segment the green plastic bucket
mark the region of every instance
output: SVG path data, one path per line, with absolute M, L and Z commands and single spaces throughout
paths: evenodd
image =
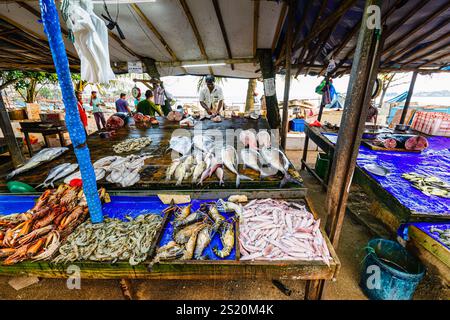
M 382 239 L 372 239 L 365 248 L 366 254 L 361 271 L 360 286 L 369 299 L 374 300 L 411 300 L 418 285 L 422 279 L 425 273 L 425 268 L 420 262 L 398 243 L 393 241 Z
M 328 174 L 329 169 L 329 165 L 330 161 L 328 155 L 325 153 L 320 153 L 319 151 L 317 158 L 315 166 L 315 170 L 318 176 L 323 179 L 326 180 L 326 178 Z

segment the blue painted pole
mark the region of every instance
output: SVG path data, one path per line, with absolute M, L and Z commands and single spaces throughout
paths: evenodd
M 97 191 L 97 184 L 94 169 L 91 163 L 89 150 L 86 143 L 86 134 L 80 118 L 70 73 L 69 65 L 61 32 L 58 13 L 55 5 L 54 0 L 40 0 L 41 16 L 43 23 L 45 32 L 47 36 L 60 86 L 66 113 L 65 119 L 67 128 L 71 139 L 76 157 L 79 164 L 81 175 L 83 182 L 83 188 L 86 198 L 92 223 L 103 222 L 102 206 Z

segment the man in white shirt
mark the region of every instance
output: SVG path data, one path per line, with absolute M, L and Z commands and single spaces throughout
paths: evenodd
M 205 80 L 207 86 L 201 90 L 199 98 L 201 106 L 205 109 L 208 114 L 214 116 L 221 113 L 224 108 L 224 99 L 223 92 L 221 87 L 215 85 L 215 79 L 213 75 L 208 75 Z

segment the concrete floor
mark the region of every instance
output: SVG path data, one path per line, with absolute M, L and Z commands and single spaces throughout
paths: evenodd
M 285 295 L 269 281 L 169 281 L 155 280 L 151 281 L 137 280 L 131 280 L 133 297 L 137 299 L 216 299 L 220 300 L 231 299 L 303 299 L 304 293 L 304 281 L 286 281 L 282 283 L 293 292 L 289 296 Z M 366 229 L 347 216 L 344 221 L 343 229 L 337 253 L 342 264 L 337 281 L 326 283 L 324 299 L 366 299 L 358 285 L 360 264 L 364 256 L 363 249 L 370 237 Z M 17 291 L 8 284 L 10 277 L 0 277 L 0 299 L 124 299 L 119 284 L 119 280 L 82 280 L 80 290 L 75 289 L 69 290 L 66 285 L 66 280 L 60 279 L 41 279 L 38 283 Z M 308 195 L 312 201 L 314 208 L 324 222 L 325 220 L 324 212 L 325 194 L 322 189 L 309 174 L 302 172 L 308 191 Z M 439 284 L 427 278 L 420 285 L 414 299 L 446 299 L 450 298 L 449 290 L 440 289 Z M 298 167 L 300 152 L 289 152 L 288 155 Z

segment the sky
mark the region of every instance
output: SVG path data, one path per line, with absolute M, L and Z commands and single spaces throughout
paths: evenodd
M 199 77 L 193 76 L 169 76 L 162 79 L 167 90 L 176 97 L 185 96 L 197 96 L 197 84 Z M 291 80 L 290 99 L 318 99 L 321 97 L 313 91 L 317 85 L 321 82 L 322 78 L 307 76 L 299 76 L 298 79 Z M 446 73 L 437 73 L 433 75 L 418 75 L 416 82 L 414 92 L 428 92 L 444 90 L 450 90 L 450 74 Z M 228 78 L 222 85 L 227 104 L 236 103 L 241 103 L 245 101 L 247 87 L 248 83 L 248 79 L 234 79 Z M 347 89 L 349 76 L 344 76 L 341 78 L 334 79 L 333 83 L 338 93 L 347 93 Z M 408 73 L 406 77 L 398 82 L 405 82 L 407 84 L 399 85 L 387 91 L 401 93 L 408 90 L 412 73 Z M 284 77 L 277 75 L 276 84 L 277 96 L 279 100 L 283 100 L 284 88 Z M 261 82 L 258 82 L 257 89 L 259 96 L 263 93 L 263 86 Z M 450 96 L 447 104 L 450 105 Z

